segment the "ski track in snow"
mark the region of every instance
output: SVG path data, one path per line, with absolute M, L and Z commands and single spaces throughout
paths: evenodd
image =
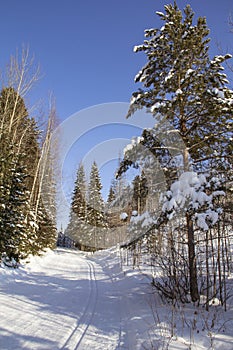
M 98 292 L 97 287 L 97 283 L 95 275 L 95 272 L 93 264 L 87 261 L 87 264 L 89 268 L 89 276 L 90 280 L 89 287 L 89 295 L 85 309 L 82 316 L 80 318 L 75 328 L 69 336 L 65 343 L 61 349 L 63 350 L 70 349 L 75 349 L 73 350 L 81 349 L 81 344 L 84 337 L 89 327 L 93 317 L 95 311 L 97 299 L 97 294 Z
M 141 288 L 138 284 L 138 280 L 129 280 L 128 284 L 123 283 L 122 273 L 118 271 L 115 275 L 107 268 L 104 257 L 101 262 L 101 252 L 97 258 L 75 251 L 64 249 L 59 249 L 54 252 L 50 252 L 41 257 L 33 257 L 31 262 L 18 270 L 3 269 L 0 279 L 0 350 L 7 350 L 85 350 L 110 350 L 141 349 L 138 332 L 136 326 L 138 322 L 144 324 L 144 320 L 136 315 L 137 311 L 133 305 L 136 301 L 132 297 L 136 292 L 137 302 L 141 299 L 147 304 L 145 294 L 140 292 Z M 143 329 L 142 324 L 138 325 L 140 330 Z

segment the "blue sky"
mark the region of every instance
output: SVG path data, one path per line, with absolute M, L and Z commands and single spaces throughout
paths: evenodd
M 151 0 L 84 0 L 42 0 L 38 1 L 28 0 L 1 1 L 0 22 L 0 66 L 3 70 L 11 55 L 24 44 L 29 46 L 31 52 L 41 67 L 42 79 L 34 86 L 28 103 L 33 104 L 38 100 L 42 98 L 46 100 L 51 90 L 56 98 L 57 113 L 61 121 L 67 120 L 70 116 L 81 110 L 100 104 L 114 102 L 129 102 L 131 93 L 138 88 L 134 81 L 134 77 L 145 62 L 145 55 L 133 53 L 133 46 L 143 42 L 144 29 L 154 27 L 160 27 L 162 23 L 154 11 L 163 11 L 165 5 L 171 1 Z M 208 25 L 211 31 L 211 55 L 219 54 L 217 43 L 221 44 L 224 52 L 233 52 L 233 34 L 229 34 L 228 17 L 233 11 L 233 0 L 177 0 L 178 6 L 183 9 L 188 2 L 197 16 L 206 16 Z M 136 133 L 140 133 L 138 128 L 126 126 L 119 125 L 113 128 L 105 127 L 100 133 L 100 128 L 96 127 L 96 135 L 91 129 L 89 140 L 95 139 L 96 146 L 111 139 L 122 138 L 122 145 Z M 75 168 L 82 157 L 94 148 L 92 141 L 89 145 L 86 137 L 85 141 L 71 145 L 71 153 L 67 155 L 64 165 L 65 177 L 71 186 L 74 176 Z M 111 161 L 107 161 L 101 174 L 105 187 L 105 196 L 118 155 L 121 142 L 118 143 Z M 122 116 L 116 117 L 116 123 L 122 121 Z M 86 123 L 80 115 L 79 123 Z
M 143 54 L 133 54 L 133 46 L 142 42 L 144 29 L 152 27 L 160 27 L 161 23 L 155 11 L 163 11 L 164 5 L 171 1 L 151 0 L 97 0 L 48 0 L 21 0 L 1 1 L 0 22 L 0 64 L 1 68 L 8 60 L 10 55 L 15 53 L 16 48 L 20 49 L 23 43 L 30 46 L 31 53 L 35 54 L 36 61 L 40 63 L 43 77 L 34 90 L 36 97 L 47 97 L 48 92 L 52 90 L 56 98 L 57 111 L 60 118 L 64 119 L 79 110 L 99 103 L 120 101 L 125 102 L 129 101 L 131 93 L 136 87 L 133 81 L 135 75 L 145 61 Z M 177 2 L 181 9 L 189 2 L 197 16 L 206 16 L 211 32 L 213 52 L 218 52 L 214 42 L 219 41 L 225 50 L 228 45 L 233 51 L 233 41 L 227 23 L 229 13 L 233 11 L 233 0 L 193 0 L 189 1 L 179 0 Z

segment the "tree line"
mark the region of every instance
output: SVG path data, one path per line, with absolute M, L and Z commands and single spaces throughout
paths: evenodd
M 75 246 L 82 250 L 94 251 L 106 247 L 106 231 L 108 226 L 105 211 L 104 201 L 101 194 L 102 185 L 97 164 L 93 162 L 91 169 L 89 182 L 87 186 L 85 171 L 83 164 L 80 164 L 78 168 L 71 204 L 70 219 L 65 234 L 73 239 Z
M 51 146 L 51 136 L 55 121 L 55 109 L 53 105 L 48 114 L 47 121 L 43 124 L 44 131 L 40 130 L 37 119 L 30 116 L 24 100 L 39 76 L 39 71 L 30 58 L 28 49 L 23 49 L 21 57 L 11 57 L 9 68 L 6 72 L 5 80 L 2 84 L 0 95 L 0 148 L 1 152 L 0 161 L 0 260 L 8 264 L 16 264 L 20 259 L 32 254 L 36 254 L 47 247 L 53 247 L 56 239 L 56 230 L 55 187 L 54 156 Z
M 123 176 L 117 179 L 113 178 L 109 190 L 108 196 L 105 203 L 101 193 L 102 185 L 97 163 L 94 161 L 92 165 L 88 183 L 84 167 L 82 163 L 78 166 L 71 202 L 69 221 L 68 225 L 64 232 L 61 232 L 59 238 L 59 245 L 76 247 L 81 250 L 88 251 L 94 251 L 110 247 L 119 243 L 125 240 L 127 236 L 127 228 L 130 216 L 142 213 L 146 203 L 146 194 L 148 190 L 146 178 L 143 171 L 141 175 L 136 175 L 130 185 Z

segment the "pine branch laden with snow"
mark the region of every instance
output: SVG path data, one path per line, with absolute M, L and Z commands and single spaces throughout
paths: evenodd
M 155 223 L 155 220 L 153 219 L 151 214 L 147 211 L 140 215 L 135 215 L 135 210 L 132 214 L 130 222 L 134 225 L 138 225 L 139 224 L 141 228 L 145 228 L 148 229 L 151 225 Z
M 195 172 L 184 172 L 177 181 L 172 184 L 169 190 L 162 196 L 161 200 L 163 204 L 162 206 L 162 210 L 170 221 L 175 216 L 177 212 L 183 211 L 184 213 L 188 212 L 192 213 L 198 227 L 205 231 L 217 223 L 222 212 L 221 206 L 217 206 L 215 203 L 218 198 L 225 196 L 225 192 L 222 189 L 222 181 L 216 177 L 212 177 L 208 175 L 198 174 Z
M 122 212 L 120 215 L 120 220 L 121 220 L 125 221 L 128 217 L 128 214 L 126 212 Z
M 158 15 L 164 23 L 160 29 L 149 29 L 145 31 L 145 40 L 143 44 L 136 47 L 134 52 L 143 51 L 147 57 L 147 62 L 137 75 L 134 82 L 141 82 L 142 86 L 132 94 L 131 105 L 128 112 L 128 117 L 132 115 L 136 110 L 144 107 L 151 111 L 157 121 L 165 117 L 174 128 L 180 130 L 180 135 L 188 148 L 192 159 L 204 163 L 201 159 L 223 157 L 229 157 L 229 143 L 232 138 L 232 119 L 233 91 L 227 87 L 228 81 L 222 65 L 225 61 L 231 58 L 230 54 L 216 56 L 210 60 L 208 49 L 209 40 L 208 36 L 209 32 L 205 18 L 198 18 L 197 24 L 193 25 L 194 14 L 188 4 L 184 10 L 184 16 L 176 6 L 166 5 L 164 14 L 159 11 Z

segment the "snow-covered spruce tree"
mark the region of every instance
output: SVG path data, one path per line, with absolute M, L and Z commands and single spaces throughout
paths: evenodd
M 226 75 L 222 73 L 223 69 L 222 64 L 231 55 L 216 56 L 211 60 L 209 56 L 208 37 L 209 31 L 207 27 L 205 18 L 198 18 L 196 26 L 192 23 L 194 14 L 188 4 L 184 10 L 184 17 L 174 1 L 174 5 L 165 5 L 165 13 L 157 12 L 164 25 L 159 29 L 150 29 L 145 31 L 145 40 L 143 44 L 135 47 L 135 52 L 145 52 L 147 59 L 147 63 L 136 76 L 135 81 L 141 83 L 143 87 L 133 94 L 128 114 L 128 118 L 138 109 L 145 107 L 150 110 L 159 122 L 168 121 L 179 134 L 185 145 L 183 153 L 183 172 L 194 170 L 198 173 L 204 171 L 212 172 L 213 160 L 215 160 L 214 164 L 221 163 L 227 160 L 228 154 L 225 150 L 229 148 L 230 139 L 229 135 L 232 134 L 232 119 L 233 92 L 226 87 L 227 82 Z M 197 301 L 199 297 L 195 250 L 194 224 L 195 220 L 193 211 L 186 207 L 186 225 L 188 244 L 190 293 L 192 301 Z
M 0 175 L 1 209 L 0 215 L 1 227 L 1 241 L 6 243 L 0 247 L 9 246 L 7 242 L 9 236 L 11 239 L 11 246 L 15 245 L 18 258 L 25 256 L 31 253 L 36 253 L 46 246 L 48 246 L 48 240 L 51 244 L 51 239 L 55 240 L 55 227 L 53 221 L 53 237 L 50 230 L 47 235 L 46 245 L 38 244 L 38 239 L 45 236 L 45 230 L 41 231 L 40 228 L 44 224 L 48 228 L 48 221 L 46 215 L 46 209 L 41 203 L 40 189 L 41 176 L 38 176 L 40 169 L 40 162 L 42 151 L 40 146 L 39 135 L 40 133 L 34 119 L 29 117 L 24 101 L 23 97 L 28 91 L 33 83 L 38 77 L 38 70 L 32 72 L 32 61 L 29 60 L 29 52 L 27 50 L 22 52 L 20 63 L 15 57 L 11 57 L 10 67 L 7 78 L 9 87 L 4 87 L 1 92 L 0 97 L 0 147 L 1 151 L 0 164 Z M 5 248 L 0 252 L 8 255 L 12 255 L 11 251 L 7 252 Z M 12 213 L 10 224 L 6 221 L 9 216 L 9 209 Z M 40 210 L 40 221 L 37 214 Z M 3 228 L 7 229 L 7 235 Z M 20 218 L 21 222 L 16 221 Z M 10 235 L 10 227 L 12 231 Z
M 72 198 L 71 207 L 70 218 L 68 226 L 65 233 L 74 240 L 76 246 L 82 249 L 86 242 L 87 227 L 86 218 L 87 220 L 86 203 L 86 179 L 85 172 L 83 164 L 80 164 L 78 168 L 76 178 L 75 185 Z
M 106 219 L 104 211 L 104 202 L 101 193 L 102 186 L 98 168 L 96 162 L 94 162 L 91 169 L 90 178 L 88 188 L 87 216 L 88 230 L 88 234 L 84 237 L 86 237 L 86 245 L 96 250 L 105 247 L 105 242 L 107 226 Z
M 1 233 L 1 254 L 6 255 L 10 260 L 14 255 L 17 260 L 23 255 L 22 247 L 27 246 L 28 232 L 28 228 L 26 220 L 26 216 L 28 208 L 29 189 L 27 185 L 29 184 L 29 173 L 27 170 L 27 154 L 25 154 L 26 132 L 29 128 L 31 124 L 29 120 L 27 110 L 23 100 L 13 88 L 5 88 L 1 90 L 0 99 L 0 121 L 1 125 L 0 140 L 1 157 L 0 160 L 0 175 L 1 207 L 0 211 Z
M 22 246 L 27 245 L 28 233 L 27 226 L 25 222 L 25 219 L 28 207 L 27 205 L 28 201 L 28 192 L 26 191 L 25 180 L 27 176 L 25 169 L 21 167 L 19 163 L 15 163 L 12 154 L 8 154 L 8 166 L 11 165 L 11 169 L 7 171 L 7 178 L 6 176 L 6 171 L 4 175 L 1 179 L 0 192 L 0 254 L 10 261 L 13 259 L 18 262 L 22 255 Z
M 40 216 L 43 220 L 38 220 L 37 214 L 36 203 L 39 202 L 39 183 L 36 177 L 36 171 L 41 152 L 39 142 L 39 132 L 34 118 L 29 118 L 28 113 L 23 100 L 13 88 L 5 88 L 1 91 L 0 102 L 1 126 L 2 128 L 0 140 L 1 146 L 1 188 L 4 193 L 10 196 L 1 196 L 2 206 L 1 216 L 2 228 L 6 228 L 4 239 L 6 240 L 10 239 L 12 247 L 14 240 L 18 258 L 26 256 L 31 253 L 36 253 L 43 248 L 48 246 L 47 244 L 43 245 L 41 239 L 46 235 L 46 231 L 40 232 L 40 226 L 44 223 L 46 208 L 40 209 Z M 11 224 L 8 225 L 6 219 L 9 218 L 9 209 L 12 213 Z M 18 181 L 21 186 L 20 197 L 19 196 L 19 191 L 14 184 Z M 53 235 L 49 232 L 47 242 L 56 236 L 53 231 Z M 20 216 L 22 222 L 19 224 L 17 220 Z M 9 255 L 6 249 L 2 253 Z M 22 204 L 18 204 L 19 197 Z M 16 169 L 22 169 L 22 173 Z M 10 227 L 13 231 L 10 235 Z M 14 202 L 13 193 L 16 197 Z M 4 245 L 8 248 L 8 243 Z M 37 244 L 40 239 L 40 245 Z M 24 207 L 23 202 L 22 198 L 24 198 Z M 14 227 L 18 227 L 17 231 Z

